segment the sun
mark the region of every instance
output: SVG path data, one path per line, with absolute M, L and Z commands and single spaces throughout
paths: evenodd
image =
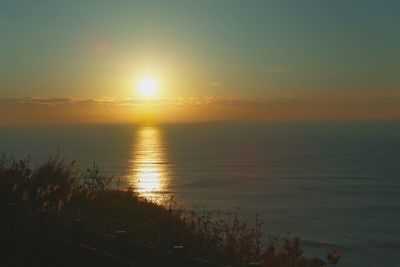
M 139 80 L 137 87 L 138 90 L 141 95 L 146 98 L 153 98 L 156 96 L 158 88 L 158 84 L 157 80 L 150 76 L 146 76 Z

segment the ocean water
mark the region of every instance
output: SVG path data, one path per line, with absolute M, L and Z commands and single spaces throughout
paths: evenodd
M 77 160 L 79 167 L 88 168 L 95 160 L 103 170 L 121 179 L 123 186 L 133 185 L 142 196 L 158 201 L 174 195 L 180 204 L 189 210 L 193 208 L 219 213 L 234 212 L 238 206 L 240 216 L 252 223 L 257 213 L 263 221 L 265 234 L 284 235 L 288 232 L 301 238 L 306 255 L 324 256 L 330 250 L 339 249 L 343 252 L 342 266 L 400 266 L 400 122 L 347 122 L 343 123 L 261 123 L 257 124 L 227 123 L 160 125 L 84 125 L 25 127 L 0 127 L 0 151 L 14 154 L 17 159 L 30 155 L 34 157 L 34 164 L 47 159 L 50 154 L 59 151 L 64 159 Z

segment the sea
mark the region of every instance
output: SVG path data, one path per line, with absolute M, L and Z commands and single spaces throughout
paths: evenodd
M 58 155 L 67 161 L 76 160 L 78 167 L 84 170 L 91 167 L 94 162 L 106 173 L 115 177 L 120 187 L 133 187 L 141 196 L 154 201 L 167 201 L 173 196 L 175 204 L 186 209 L 226 216 L 236 213 L 251 226 L 257 216 L 262 220 L 265 240 L 270 236 L 295 236 L 300 238 L 305 255 L 325 257 L 326 253 L 338 249 L 342 254 L 340 266 L 375 266 L 400 267 L 400 122 L 390 121 L 348 121 L 344 122 L 219 123 L 153 124 L 129 125 L 106 125 L 0 126 L 0 152 L 11 154 L 17 159 L 32 157 L 32 164 L 37 165 L 48 159 L 50 155 Z

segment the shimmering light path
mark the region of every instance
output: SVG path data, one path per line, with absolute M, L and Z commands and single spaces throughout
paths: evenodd
M 163 138 L 159 128 L 152 126 L 144 126 L 144 127 L 137 129 L 132 149 L 132 156 L 130 162 L 131 169 L 130 178 L 131 183 L 139 194 L 141 196 L 153 201 L 163 201 L 167 196 L 169 185 L 169 179 L 170 179 L 167 166 L 166 153 L 166 148 L 163 143 Z

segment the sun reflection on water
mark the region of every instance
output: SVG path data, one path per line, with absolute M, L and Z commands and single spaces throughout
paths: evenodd
M 131 169 L 131 174 L 130 181 L 140 196 L 148 199 L 152 201 L 160 202 L 166 199 L 168 193 L 169 177 L 166 156 L 166 148 L 163 143 L 162 135 L 159 128 L 151 126 L 146 126 L 138 129 L 136 133 L 135 140 L 132 148 Z

